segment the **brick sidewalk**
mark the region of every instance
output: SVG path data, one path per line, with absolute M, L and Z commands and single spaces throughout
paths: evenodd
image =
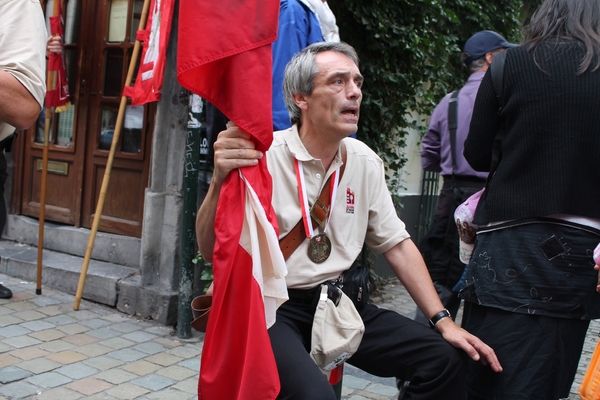
M 0 300 L 0 399 L 72 400 L 79 399 L 197 399 L 197 384 L 203 336 L 195 331 L 191 340 L 180 340 L 174 334 L 173 329 L 154 322 L 124 315 L 113 308 L 82 300 L 79 311 L 73 311 L 74 296 L 44 286 L 42 295 L 35 296 L 35 283 L 25 282 L 0 274 L 0 280 L 15 293 L 11 300 Z M 392 400 L 398 395 L 393 378 L 378 378 L 346 365 L 343 383 L 343 400 Z M 413 316 L 416 307 L 398 281 L 390 281 L 379 297 L 372 299 L 381 306 L 396 310 L 404 315 Z M 575 393 L 594 348 L 600 325 L 598 321 L 593 321 L 570 399 L 579 399 Z

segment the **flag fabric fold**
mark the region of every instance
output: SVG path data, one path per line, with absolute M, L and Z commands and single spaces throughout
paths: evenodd
M 138 30 L 135 38 L 143 44 L 140 64 L 135 84 L 124 88 L 123 95 L 131 98 L 131 102 L 133 106 L 142 105 L 149 102 L 160 100 L 166 57 L 166 52 L 169 39 L 172 22 L 174 7 L 174 0 L 151 0 L 148 17 L 144 30 Z
M 66 70 L 64 59 L 64 50 L 60 54 L 52 53 L 49 54 L 47 66 L 50 79 L 49 86 L 46 93 L 46 108 L 55 107 L 55 112 L 59 112 L 66 111 L 71 105 L 70 101 Z M 51 36 L 60 36 L 64 43 L 63 28 L 63 23 L 61 9 L 61 2 L 58 0 L 56 7 L 56 15 L 49 17 Z
M 198 398 L 207 400 L 232 399 L 275 399 L 279 392 L 279 377 L 267 330 L 274 321 L 276 308 L 287 298 L 285 261 L 279 249 L 277 220 L 271 204 L 272 182 L 264 157 L 257 166 L 242 169 L 229 175 L 222 187 L 215 217 L 215 231 L 216 239 L 213 257 L 214 290 L 211 311 L 204 342 L 198 388 Z M 180 0 L 177 63 L 178 81 L 186 88 L 209 101 L 244 131 L 250 133 L 258 149 L 266 152 L 272 141 L 271 90 L 271 43 L 276 39 L 279 0 Z
M 265 207 L 265 204 L 270 204 L 270 194 L 268 199 L 264 195 L 272 190 L 264 190 L 258 193 L 254 189 L 259 182 L 271 182 L 266 166 L 260 166 L 260 168 L 247 168 L 240 170 L 239 174 L 245 191 L 244 220 L 239 244 L 252 258 L 252 274 L 254 279 L 260 287 L 262 294 L 267 328 L 275 323 L 276 309 L 288 298 L 285 280 L 287 269 L 279 245 L 278 234 L 272 222 L 277 219 L 272 207 Z

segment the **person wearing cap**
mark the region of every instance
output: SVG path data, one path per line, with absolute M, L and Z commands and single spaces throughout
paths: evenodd
M 457 230 L 454 220 L 455 209 L 471 195 L 483 187 L 488 173 L 475 171 L 467 162 L 463 155 L 463 143 L 467 136 L 476 94 L 484 75 L 496 54 L 516 45 L 510 43 L 497 33 L 487 29 L 476 33 L 467 40 L 461 58 L 470 74 L 466 84 L 456 92 L 447 94 L 436 107 L 431 117 L 428 130 L 422 140 L 421 161 L 423 169 L 427 171 L 439 172 L 443 178 L 443 184 L 429 233 L 419 242 L 419 248 L 425 259 L 429 272 L 444 305 L 454 317 L 461 303 L 457 292 L 453 291 L 461 276 L 465 266 L 459 258 L 459 243 Z M 453 93 L 457 95 L 455 113 L 456 128 L 454 141 L 449 128 L 449 106 Z M 419 308 L 415 317 L 417 321 L 427 324 L 427 320 Z
M 505 55 L 501 94 L 494 89 L 490 72 L 483 77 L 476 99 L 468 136 L 464 144 L 464 157 L 476 171 L 488 171 L 495 166 L 475 211 L 473 223 L 479 226 L 475 244 L 460 295 L 470 307 L 462 326 L 494 347 L 504 368 L 503 373 L 491 375 L 470 363 L 467 378 L 468 399 L 526 399 L 555 400 L 569 397 L 591 320 L 600 318 L 600 297 L 594 252 L 600 240 L 600 158 L 597 153 L 600 148 L 600 0 L 545 0 L 531 18 L 521 46 L 507 51 Z M 495 148 L 500 150 L 499 161 L 492 163 Z

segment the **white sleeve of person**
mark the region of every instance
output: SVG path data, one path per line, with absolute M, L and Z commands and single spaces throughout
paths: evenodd
M 598 244 L 598 245 L 595 249 L 593 253 L 593 257 L 596 264 L 600 266 L 600 244 Z
M 473 220 L 476 208 L 484 189 L 483 189 L 470 196 L 467 200 L 457 207 L 454 214 L 454 218 L 456 223 L 459 235 L 459 255 L 461 262 L 468 264 L 473 252 L 477 228 L 480 226 L 473 224 Z

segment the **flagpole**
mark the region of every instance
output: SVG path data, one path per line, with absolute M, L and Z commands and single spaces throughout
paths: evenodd
M 47 185 L 48 161 L 49 155 L 49 136 L 52 111 L 54 110 L 50 107 L 46 107 L 45 116 L 44 132 L 43 159 L 42 167 L 40 200 L 39 223 L 38 241 L 37 264 L 36 295 L 41 295 L 42 291 L 41 287 L 42 283 L 42 272 L 43 250 L 44 236 L 45 216 L 45 212 Z M 53 88 L 55 83 L 55 76 L 56 72 L 48 70 L 47 73 L 47 88 Z M 54 0 L 52 14 L 53 17 L 57 15 L 59 6 L 61 0 Z
M 88 268 L 103 208 L 115 154 L 124 118 L 127 102 L 127 97 L 122 95 L 119 109 L 108 159 L 95 213 L 89 239 L 76 293 L 74 305 L 74 310 L 78 310 L 80 305 L 85 283 Z M 132 81 L 141 46 L 141 42 L 136 38 L 128 69 L 128 72 L 125 83 L 125 87 L 130 86 Z M 138 31 L 144 30 L 149 10 L 150 0 L 144 0 L 143 7 L 138 27 Z
M 43 161 L 42 166 L 40 202 L 39 221 L 38 243 L 37 264 L 36 295 L 41 295 L 42 291 L 41 287 L 42 283 L 42 269 L 43 251 L 44 235 L 45 213 L 46 194 L 47 184 L 48 157 L 49 149 L 49 140 L 50 120 L 51 108 L 47 107 L 46 112 L 44 131 Z M 47 82 L 51 82 L 50 77 Z

